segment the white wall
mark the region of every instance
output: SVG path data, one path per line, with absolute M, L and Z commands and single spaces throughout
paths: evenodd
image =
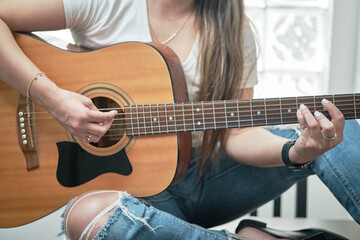
M 360 4 L 358 4 L 358 15 L 357 13 L 358 19 L 358 24 L 357 28 L 358 32 L 357 37 L 356 43 L 357 41 L 357 58 L 355 67 L 357 72 L 356 74 L 355 81 L 355 90 L 356 92 L 360 92 Z
M 356 88 L 359 92 L 360 86 L 360 72 L 359 68 L 360 64 L 360 52 L 359 48 L 360 30 L 359 32 L 360 25 L 359 21 L 360 5 L 360 1 L 356 0 L 334 0 L 333 28 L 331 44 L 330 76 L 329 87 L 329 93 L 353 93 Z

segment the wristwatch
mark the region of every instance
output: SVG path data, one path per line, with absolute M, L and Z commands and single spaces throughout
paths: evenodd
M 296 140 L 297 139 L 292 139 L 294 140 L 290 140 L 283 145 L 282 152 L 282 159 L 285 166 L 293 171 L 300 171 L 306 169 L 313 161 L 308 162 L 303 164 L 295 164 L 290 161 L 289 154 L 289 149 L 295 144 Z

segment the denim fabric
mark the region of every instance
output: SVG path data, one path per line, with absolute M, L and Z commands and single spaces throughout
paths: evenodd
M 250 212 L 280 195 L 294 184 L 312 174 L 317 174 L 326 185 L 357 222 L 360 223 L 360 163 L 360 154 L 358 150 L 360 146 L 360 127 L 356 121 L 346 121 L 344 133 L 344 141 L 336 147 L 313 161 L 309 168 L 302 171 L 292 171 L 285 167 L 258 168 L 237 163 L 228 158 L 223 151 L 221 158 L 216 167 L 210 164 L 200 179 L 197 178 L 197 157 L 194 152 L 192 158 L 189 169 L 184 177 L 177 183 L 158 195 L 138 200 L 130 196 L 120 199 L 120 205 L 127 208 L 117 208 L 106 225 L 97 235 L 97 239 L 244 239 L 240 236 L 226 231 L 215 231 L 205 229 L 233 220 Z M 273 128 L 268 130 L 276 134 L 291 139 L 298 138 L 296 131 L 289 129 Z M 144 224 L 144 219 L 149 224 Z M 125 211 L 130 211 L 130 215 Z
M 219 231 L 208 230 L 195 224 L 190 224 L 168 213 L 159 210 L 153 207 L 148 206 L 132 196 L 127 196 L 119 200 L 121 201 L 121 207 L 117 208 L 110 216 L 108 221 L 102 230 L 98 232 L 94 239 L 97 240 L 109 239 L 113 240 L 118 239 L 145 240 L 160 240 L 183 239 L 206 240 L 212 239 L 221 240 L 246 239 L 238 235 L 233 234 L 225 230 Z
M 348 120 L 345 125 L 343 142 L 313 161 L 309 168 L 302 171 L 292 171 L 285 167 L 259 168 L 237 163 L 228 158 L 223 151 L 220 161 L 214 168 L 211 164 L 198 182 L 196 175 L 196 157 L 193 156 L 189 169 L 184 177 L 175 185 L 158 195 L 146 198 L 154 207 L 170 213 L 186 221 L 200 225 L 207 228 L 222 224 L 235 219 L 251 212 L 268 201 L 272 200 L 280 195 L 294 184 L 312 174 L 317 174 L 320 178 L 355 220 L 360 223 L 360 143 L 360 127 L 356 120 Z M 277 135 L 290 139 L 296 139 L 298 131 L 291 129 L 272 128 L 268 130 Z

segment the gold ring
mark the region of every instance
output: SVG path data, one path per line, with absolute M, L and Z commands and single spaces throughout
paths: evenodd
M 86 141 L 90 142 L 92 137 L 92 134 L 90 133 L 88 133 L 85 139 Z
M 337 135 L 336 136 L 336 132 L 335 135 L 331 137 L 326 137 L 323 133 L 324 138 L 327 140 L 331 140 L 335 139 Z

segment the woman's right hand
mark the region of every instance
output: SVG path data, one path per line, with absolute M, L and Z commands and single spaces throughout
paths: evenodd
M 98 142 L 101 137 L 108 131 L 111 126 L 113 120 L 118 111 L 114 110 L 107 112 L 100 112 L 93 103 L 90 98 L 77 93 L 58 88 L 51 97 L 51 100 L 43 106 L 53 117 L 58 122 L 73 135 L 87 142 Z

